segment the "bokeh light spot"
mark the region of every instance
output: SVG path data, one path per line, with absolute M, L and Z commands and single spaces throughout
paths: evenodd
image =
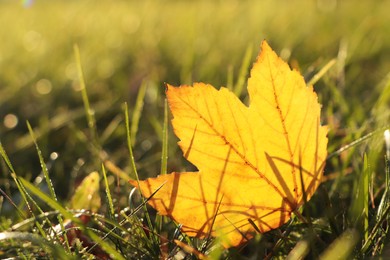
M 151 150 L 152 144 L 149 140 L 144 140 L 143 142 L 142 140 L 141 147 L 143 151 L 148 151 L 150 148 Z
M 35 86 L 36 90 L 39 94 L 44 95 L 49 94 L 52 90 L 52 85 L 50 81 L 46 79 L 42 79 L 38 81 Z
M 30 7 L 31 7 L 34 2 L 34 0 L 22 0 L 23 7 L 27 7 L 25 8 Z
M 18 117 L 16 115 L 12 114 L 7 114 L 4 118 L 3 123 L 6 128 L 11 129 L 16 127 L 18 123 Z
M 59 156 L 57 152 L 52 152 L 50 155 L 50 159 L 52 160 L 56 160 L 58 157 Z

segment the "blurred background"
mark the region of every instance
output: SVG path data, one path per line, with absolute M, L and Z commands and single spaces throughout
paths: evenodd
M 93 170 L 100 170 L 100 160 L 92 150 L 87 122 L 80 92 L 80 83 L 74 51 L 75 44 L 79 47 L 82 67 L 89 97 L 97 122 L 98 143 L 111 161 L 126 172 L 130 172 L 122 104 L 127 101 L 132 115 L 139 87 L 145 86 L 144 104 L 134 145 L 134 155 L 142 178 L 156 175 L 160 172 L 161 147 L 164 107 L 164 82 L 177 85 L 201 81 L 210 83 L 217 87 L 241 84 L 239 74 L 246 76 L 258 53 L 261 41 L 266 39 L 277 53 L 308 80 L 333 58 L 337 62 L 315 85 L 324 113 L 324 123 L 330 126 L 330 152 L 351 141 L 361 125 L 369 120 L 372 110 L 388 81 L 390 62 L 390 1 L 317 0 L 305 1 L 272 0 L 256 1 L 245 0 L 203 1 L 155 0 L 127 1 L 71 1 L 49 0 L 22 1 L 0 0 L 0 140 L 18 175 L 34 180 L 41 172 L 38 156 L 26 125 L 26 119 L 30 122 L 58 193 L 65 199 L 75 181 Z M 170 129 L 168 171 L 178 171 L 190 167 L 181 156 L 176 144 L 177 140 Z M 0 186 L 6 190 L 12 189 L 8 168 L 1 161 Z M 240 98 L 246 101 L 245 84 Z

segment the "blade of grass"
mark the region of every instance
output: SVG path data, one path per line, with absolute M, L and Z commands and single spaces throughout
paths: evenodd
M 108 182 L 107 177 L 106 171 L 103 163 L 102 165 L 102 171 L 104 179 L 105 185 L 105 190 L 107 199 L 109 206 L 109 212 L 110 216 L 114 216 L 115 212 L 114 210 L 112 198 Z
M 132 176 L 138 183 L 139 185 L 139 178 L 135 163 L 134 156 L 133 157 L 132 143 L 131 138 L 132 138 L 130 130 L 129 116 L 128 111 L 128 106 L 126 102 L 125 102 L 123 107 L 125 115 L 125 122 L 127 138 L 127 142 L 129 153 L 130 162 L 132 171 L 134 175 Z M 145 198 L 142 193 L 140 190 L 140 192 L 143 199 L 143 202 L 146 220 L 148 224 L 148 226 L 150 230 L 154 230 L 149 213 L 148 213 L 145 202 Z M 158 242 L 158 238 L 156 236 L 152 236 L 155 238 L 155 242 L 159 243 Z M 153 231 L 152 234 L 154 233 Z
M 350 210 L 350 215 L 351 221 L 359 232 L 360 234 L 364 234 L 364 239 L 367 239 L 368 235 L 368 198 L 369 175 L 370 167 L 369 167 L 367 154 L 365 152 L 363 160 L 363 170 L 360 175 L 356 182 L 352 191 L 352 195 L 353 201 Z
M 11 172 L 15 173 L 15 171 L 11 162 L 9 159 L 9 158 L 3 147 L 1 141 L 0 143 L 0 153 L 3 159 L 7 165 L 8 167 L 11 171 Z
M 369 162 L 369 157 L 365 152 L 363 159 L 363 169 L 361 172 L 359 177 L 354 184 L 354 189 L 352 189 L 352 201 L 350 209 L 350 216 L 351 222 L 357 230 L 362 238 L 363 247 L 361 249 L 361 254 L 365 256 L 366 250 L 366 245 L 369 235 L 369 221 L 368 216 L 369 194 L 369 183 L 371 175 L 371 168 Z M 372 239 L 369 240 L 373 241 Z
M 295 260 L 306 259 L 304 258 L 308 255 L 310 248 L 310 242 L 307 238 L 303 238 L 305 239 L 300 240 L 289 253 L 287 257 L 287 260 Z
M 366 240 L 368 237 L 368 226 L 369 222 L 368 218 L 369 202 L 369 183 L 371 179 L 371 172 L 367 157 L 366 156 L 364 162 L 363 175 L 363 179 L 361 182 L 361 189 L 363 189 L 363 200 L 364 198 L 363 205 L 363 210 L 364 214 L 363 219 L 363 223 L 364 239 Z
M 125 122 L 126 130 L 127 142 L 129 153 L 130 164 L 132 172 L 132 179 L 137 179 L 135 180 L 139 181 L 139 179 L 135 162 L 133 154 L 132 145 L 132 138 L 130 128 L 128 106 L 126 101 L 123 106 L 123 108 L 125 116 Z
M 232 65 L 229 65 L 227 69 L 227 77 L 226 88 L 227 88 L 231 91 L 233 91 L 234 78 L 233 67 Z
M 378 89 L 383 89 L 381 92 L 379 97 L 371 110 L 371 113 L 374 117 L 379 118 L 383 115 L 389 114 L 388 113 L 388 103 L 390 99 L 390 73 L 388 73 L 384 79 L 379 85 Z M 387 122 L 388 116 L 387 115 L 383 121 Z
M 90 237 L 92 240 L 96 242 L 96 244 L 100 245 L 102 249 L 108 253 L 112 259 L 116 259 L 125 260 L 125 259 L 118 250 L 110 245 L 109 243 L 105 242 L 103 238 L 102 238 L 93 231 L 91 229 L 87 229 L 85 228 L 81 230 L 86 233 L 86 235 Z
M 102 156 L 102 160 L 104 164 L 104 165 L 107 169 L 118 177 L 122 179 L 127 182 L 128 181 L 131 179 L 128 174 L 121 169 L 117 166 L 111 161 L 107 159 L 103 158 L 107 156 Z
M 292 231 L 292 225 L 288 225 L 286 230 L 283 232 L 280 230 L 276 230 L 278 234 L 278 239 L 274 244 L 271 250 L 270 251 L 263 259 L 268 260 L 273 258 L 276 252 L 281 249 L 286 242 L 288 240 L 286 239 Z M 291 221 L 290 222 L 291 224 Z
M 104 179 L 105 186 L 106 200 L 108 202 L 109 208 L 108 215 L 109 219 L 114 220 L 115 220 L 115 212 L 113 204 L 113 202 L 110 190 L 109 185 L 107 178 L 106 170 L 105 169 L 104 164 L 102 164 L 102 171 Z M 119 241 L 118 238 L 114 238 L 113 241 L 115 241 L 116 246 L 122 253 L 122 245 Z M 120 231 L 117 229 L 116 228 L 114 233 L 120 237 Z
M 27 191 L 25 188 L 25 185 L 20 181 L 20 177 L 17 177 L 16 174 L 12 173 L 10 174 L 14 175 L 13 177 L 17 179 L 17 182 L 20 187 L 21 193 L 22 195 L 23 193 L 26 198 L 27 202 L 27 209 L 28 207 L 30 213 L 35 219 L 37 219 L 35 214 L 29 202 L 30 201 L 39 212 L 40 214 L 44 214 L 44 212 L 38 204 Z M 45 237 L 47 236 L 46 233 L 39 222 L 36 220 L 35 223 L 35 225 L 42 236 Z M 49 223 L 52 230 L 54 231 L 53 227 L 55 227 L 47 217 L 46 218 L 47 223 Z M 56 238 L 59 239 L 58 235 Z
M 378 208 L 377 215 L 377 219 L 380 219 L 380 221 L 383 225 L 379 228 L 378 227 L 378 232 L 376 241 L 375 246 L 373 252 L 374 256 L 381 252 L 384 246 L 385 240 L 385 239 L 388 235 L 389 230 L 389 226 L 384 224 L 384 223 L 388 223 L 390 218 L 389 214 L 387 213 L 386 212 L 385 208 L 390 206 L 390 192 L 389 188 L 390 182 L 390 167 L 389 160 L 386 155 L 385 158 L 385 190 L 382 196 L 380 204 Z
M 4 198 L 16 209 L 20 217 L 24 219 L 26 218 L 26 216 L 18 207 L 14 202 L 7 194 L 7 193 L 0 188 L 0 195 L 1 193 L 0 200 L 0 214 L 2 211 L 2 207 L 4 200 Z
M 381 200 L 376 213 L 375 224 L 367 238 L 364 242 L 361 250 L 362 254 L 366 254 L 370 248 L 374 246 L 378 247 L 379 243 L 382 238 L 385 237 L 388 231 L 388 225 L 383 225 L 389 219 L 390 207 L 390 196 L 389 192 L 390 178 L 390 169 L 389 162 L 386 157 L 385 163 L 386 161 L 385 172 L 385 190 L 381 198 Z
M 383 208 L 383 213 L 380 217 L 375 223 L 375 225 L 369 235 L 362 247 L 361 252 L 364 254 L 369 248 L 375 241 L 374 239 L 377 235 L 378 237 L 378 230 L 382 228 L 381 227 L 386 219 L 386 218 L 390 212 L 390 204 L 388 204 L 384 210 Z
M 130 132 L 132 138 L 131 143 L 133 148 L 136 142 L 136 137 L 138 130 L 140 117 L 143 109 L 144 103 L 144 99 L 146 91 L 146 89 L 148 85 L 147 81 L 143 81 L 139 89 L 136 101 L 132 115 L 131 127 Z
M 164 119 L 162 133 L 162 148 L 161 163 L 161 167 L 160 174 L 165 174 L 167 173 L 167 169 L 168 149 L 168 106 L 167 101 L 165 98 L 164 107 Z
M 47 184 L 52 198 L 57 201 L 57 197 L 55 193 L 54 187 L 50 178 L 49 175 L 47 167 L 44 161 L 42 153 L 38 145 L 33 131 L 31 126 L 29 122 L 27 120 L 27 126 L 31 137 L 35 146 L 39 159 L 41 168 L 44 174 L 45 178 Z
M 86 87 L 82 68 L 81 63 L 80 52 L 79 48 L 77 44 L 75 44 L 74 47 L 75 61 L 76 59 L 77 68 L 80 84 L 81 93 L 85 111 L 87 117 L 87 121 L 89 129 L 90 129 L 91 139 L 95 142 L 97 141 L 97 137 L 96 122 L 94 115 L 94 111 L 91 109 L 89 101 Z
M 164 119 L 162 133 L 162 144 L 161 161 L 161 165 L 160 174 L 167 174 L 167 170 L 168 150 L 168 108 L 167 99 L 165 99 L 164 104 Z M 157 232 L 160 233 L 162 229 L 164 219 L 162 215 L 157 214 L 155 220 Z
M 307 82 L 307 86 L 311 86 L 315 84 L 328 70 L 336 64 L 336 59 L 332 59 L 326 64 Z
M 66 218 L 76 222 L 77 223 L 79 222 L 78 219 L 73 217 L 73 215 L 58 202 L 42 191 L 37 187 L 25 179 L 21 177 L 18 177 L 18 179 L 24 187 L 28 189 L 32 194 L 36 196 L 53 209 L 58 211 Z M 41 209 L 41 214 L 43 214 L 43 212 Z
M 249 45 L 246 49 L 239 72 L 237 80 L 235 85 L 234 86 L 234 93 L 238 96 L 240 96 L 242 93 L 246 80 L 250 64 L 253 51 L 253 46 L 251 45 Z
M 375 130 L 357 139 L 347 145 L 344 146 L 333 152 L 328 155 L 327 160 L 328 160 L 333 157 L 336 156 L 340 155 L 343 152 L 347 150 L 360 144 L 366 140 L 371 138 L 375 135 L 384 133 L 382 132 L 390 127 L 390 125 L 388 125 L 386 126 Z
M 135 226 L 139 227 L 144 239 L 142 242 L 146 243 L 149 247 L 149 248 L 153 248 L 153 245 L 157 245 L 157 248 L 159 248 L 158 244 L 156 244 L 154 240 L 153 243 L 150 243 L 150 235 L 148 234 L 153 234 L 153 238 L 154 236 L 158 237 L 159 235 L 153 230 L 145 227 L 140 219 L 136 217 L 136 213 L 143 208 L 144 210 L 146 206 L 146 204 L 161 188 L 164 184 L 163 184 L 157 188 L 150 196 L 150 197 L 144 199 L 144 201 L 134 209 L 130 209 L 130 214 L 126 214 L 125 210 L 120 211 L 120 215 L 125 218 L 117 224 L 116 222 L 114 223 L 109 223 L 114 226 L 114 227 L 107 232 L 101 239 L 105 239 L 117 229 L 124 231 L 129 231 L 127 230 L 123 230 L 122 225 L 123 225 L 127 222 L 129 223 L 133 223 L 132 227 L 133 226 Z M 130 217 L 135 216 L 134 220 L 136 221 L 136 225 L 134 225 L 134 221 Z M 136 249 L 141 251 L 146 249 L 137 247 Z M 146 254 L 151 251 L 144 251 L 142 252 Z M 109 222 L 109 220 L 106 221 Z
M 11 226 L 11 230 L 13 231 L 17 231 L 18 229 L 25 230 L 28 228 L 24 226 L 27 226 L 32 224 L 37 220 L 45 219 L 46 218 L 54 215 L 58 215 L 58 211 L 48 211 L 50 212 L 45 212 L 42 214 L 38 214 L 33 217 L 27 218 L 22 220 L 22 221 L 15 224 Z
M 348 229 L 350 230 L 347 230 L 340 236 L 321 254 L 320 259 L 323 260 L 337 260 L 350 259 L 351 254 L 356 244 L 359 240 L 359 234 L 357 231 Z
M 380 203 L 378 207 L 377 215 L 377 219 L 380 219 L 383 214 L 384 209 L 389 203 L 390 199 L 389 188 L 390 183 L 389 166 L 389 162 L 387 158 L 385 160 L 386 165 L 385 176 L 385 189 L 381 199 Z
M 20 182 L 15 172 L 11 162 L 8 157 L 8 156 L 3 147 L 1 143 L 0 144 L 0 151 L 1 155 L 9 168 L 11 171 L 11 176 L 15 183 L 23 199 L 23 200 L 27 207 L 28 211 L 29 212 L 31 216 L 36 216 L 35 215 L 29 202 L 29 199 L 41 213 L 43 212 L 41 209 L 29 195 L 26 191 L 24 187 Z M 35 223 L 38 229 L 41 233 L 43 236 L 44 234 L 43 229 L 42 229 L 40 224 L 36 221 Z M 17 211 L 20 211 L 19 207 Z M 23 206 L 22 204 L 21 207 Z
M 11 176 L 15 183 L 22 197 L 24 202 L 27 206 L 29 210 L 30 213 L 32 213 L 32 211 L 27 198 L 21 186 L 16 177 L 16 174 L 12 164 L 8 156 L 3 147 L 1 141 L 0 143 L 0 153 L 3 159 L 7 165 L 11 172 Z M 24 217 L 22 218 L 26 218 L 25 214 L 17 207 L 17 211 Z M 11 203 L 11 204 L 17 206 L 13 203 Z
M 119 115 L 117 115 L 108 125 L 105 129 L 103 133 L 101 134 L 100 138 L 100 142 L 103 144 L 107 141 L 110 136 L 111 136 L 121 123 L 122 121 L 122 117 Z
M 41 136 L 58 129 L 68 125 L 69 123 L 74 121 L 84 116 L 85 116 L 85 109 L 84 108 L 80 109 L 76 109 L 62 113 L 58 114 L 53 117 L 45 128 L 34 128 L 34 131 L 36 138 L 40 138 Z M 33 145 L 30 134 L 28 133 L 20 137 L 15 141 L 15 151 L 19 151 L 27 148 Z M 111 108 L 111 103 L 107 103 L 106 101 L 102 101 L 95 104 L 94 105 L 95 112 L 106 111 L 110 106 Z
M 309 241 L 314 241 L 312 240 L 316 238 L 316 232 L 313 226 L 311 214 L 310 210 L 305 211 L 305 216 L 303 216 L 302 211 L 303 211 L 303 207 L 302 206 L 300 210 L 295 210 L 294 212 L 299 219 L 304 223 L 306 223 L 308 227 L 306 236 L 309 238 Z M 300 148 L 299 165 L 299 174 L 303 200 L 304 201 L 303 205 L 307 205 L 307 197 L 304 180 L 302 165 L 302 155 L 301 150 Z M 319 255 L 318 250 L 316 247 L 309 243 L 312 253 L 310 254 L 316 257 Z M 305 244 L 304 240 L 301 240 L 302 243 Z M 300 249 L 304 248 L 304 246 L 303 245 Z
M 100 245 L 106 252 L 116 259 L 124 259 L 122 255 L 114 248 L 97 235 L 96 233 L 91 230 L 86 228 L 80 220 L 76 217 L 68 210 L 63 207 L 60 203 L 41 191 L 36 187 L 32 184 L 23 178 L 19 177 L 19 179 L 24 186 L 32 193 L 43 201 L 53 209 L 58 211 L 66 218 L 77 224 L 78 227 L 94 241 Z
M 39 158 L 41 168 L 44 174 L 46 183 L 49 189 L 50 193 L 51 196 L 53 200 L 57 201 L 57 198 L 54 187 L 51 180 L 49 176 L 49 174 L 45 161 L 44 161 L 41 149 L 39 147 L 30 123 L 27 120 L 27 126 L 32 139 L 33 139 L 34 144 Z M 58 220 L 63 233 L 64 231 L 65 233 L 64 225 L 64 221 L 60 215 L 58 215 Z M 70 248 L 67 236 L 65 236 L 65 243 L 67 247 L 67 248 L 70 252 Z M 59 240 L 61 239 L 57 236 L 57 239 Z M 58 234 L 55 232 L 56 236 Z
M 43 248 L 45 252 L 49 252 L 51 254 L 49 259 L 78 259 L 77 257 L 73 256 L 64 250 L 62 246 L 59 244 L 54 243 L 47 240 L 38 235 L 33 233 L 23 232 L 2 232 L 0 235 L 0 241 L 10 240 L 20 242 L 15 244 L 19 245 L 21 247 L 26 247 L 30 243 L 38 247 Z

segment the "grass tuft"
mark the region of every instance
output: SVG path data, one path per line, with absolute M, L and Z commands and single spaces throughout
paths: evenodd
M 14 1 L 0 2 L 0 24 L 8 24 L 0 29 L 1 42 L 0 47 L 0 174 L 0 258 L 87 259 L 99 258 L 126 259 L 148 259 L 169 258 L 194 259 L 206 257 L 210 259 L 314 259 L 385 258 L 388 253 L 390 204 L 389 134 L 382 135 L 389 127 L 390 73 L 389 3 L 368 1 L 303 1 L 225 1 L 223 5 L 212 1 L 119 1 L 114 5 L 108 0 L 98 4 L 88 1 L 35 1 L 28 7 Z M 128 182 L 174 171 L 193 170 L 194 166 L 183 159 L 169 123 L 169 112 L 163 82 L 177 85 L 203 81 L 218 86 L 224 83 L 243 100 L 247 100 L 245 86 L 249 69 L 262 39 L 267 39 L 276 51 L 304 75 L 308 85 L 314 85 L 322 106 L 322 124 L 329 126 L 328 158 L 323 181 L 315 196 L 301 208 L 290 222 L 278 229 L 264 234 L 258 234 L 245 247 L 225 249 L 219 245 L 220 239 L 198 240 L 181 233 L 180 224 L 159 215 L 147 205 L 148 199 L 134 191 Z M 84 178 L 94 172 L 100 174 L 99 187 L 94 195 L 105 198 L 97 210 L 68 208 Z

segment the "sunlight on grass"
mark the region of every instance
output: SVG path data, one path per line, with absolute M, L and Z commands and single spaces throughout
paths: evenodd
M 202 257 L 206 255 L 213 259 L 246 257 L 283 259 L 287 256 L 332 259 L 342 250 L 344 257 L 366 258 L 379 256 L 385 252 L 388 239 L 389 204 L 389 136 L 382 133 L 389 128 L 390 76 L 390 21 L 388 1 L 323 1 L 282 1 L 278 0 L 252 1 L 154 1 L 99 1 L 35 1 L 0 1 L 0 60 L 0 254 L 0 258 L 14 257 L 29 258 L 45 256 L 55 258 L 66 255 L 67 259 L 98 256 L 102 251 L 115 258 Z M 247 102 L 246 79 L 262 39 L 267 40 L 282 57 L 303 74 L 307 83 L 313 83 L 323 109 L 323 123 L 329 127 L 328 159 L 324 179 L 317 194 L 300 211 L 308 223 L 296 218 L 281 228 L 258 236 L 245 247 L 226 250 L 218 246 L 218 239 L 212 243 L 187 237 L 180 232 L 180 225 L 160 216 L 144 205 L 146 198 L 140 201 L 135 213 L 127 201 L 132 188 L 127 180 L 195 168 L 182 158 L 170 122 L 171 117 L 165 99 L 165 83 L 177 85 L 203 81 L 218 86 L 225 85 Z M 85 211 L 79 212 L 66 208 L 83 179 L 92 171 L 101 181 L 99 191 L 103 198 L 98 212 Z M 80 231 L 75 239 L 68 240 L 71 229 Z M 81 216 L 88 216 L 89 221 L 84 223 Z M 46 252 L 37 247 L 42 244 Z

